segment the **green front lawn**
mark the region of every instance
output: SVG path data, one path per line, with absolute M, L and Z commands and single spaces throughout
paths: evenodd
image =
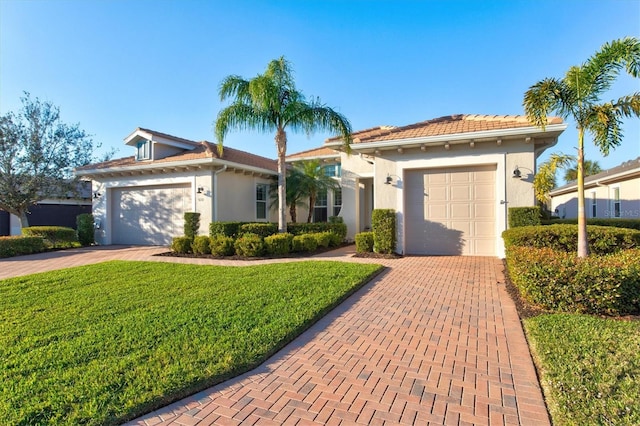
M 532 352 L 538 366 L 547 403 L 554 425 L 640 425 L 640 321 L 627 321 L 612 319 L 604 319 L 585 315 L 563 314 L 542 315 L 524 320 L 524 324 Z
M 196 266 L 167 263 L 116 261 L 0 281 L 0 424 L 115 424 L 132 418 L 255 367 L 317 320 L 380 270 L 381 266 L 335 262 L 300 262 L 241 267 Z

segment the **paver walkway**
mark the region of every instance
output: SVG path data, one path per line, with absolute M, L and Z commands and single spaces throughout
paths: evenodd
M 149 414 L 130 423 L 134 425 L 212 425 L 241 424 L 254 425 L 360 424 L 549 425 L 549 420 L 533 365 L 515 307 L 505 289 L 502 261 L 486 257 L 408 257 L 392 260 L 353 259 L 340 250 L 319 257 L 386 264 L 388 269 L 257 369 Z M 35 255 L 0 261 L 0 278 L 7 276 L 7 269 L 18 275 L 29 261 L 31 272 L 89 263 L 99 260 L 126 259 L 228 264 L 220 261 L 150 257 L 163 249 L 153 248 L 82 249 L 53 259 Z

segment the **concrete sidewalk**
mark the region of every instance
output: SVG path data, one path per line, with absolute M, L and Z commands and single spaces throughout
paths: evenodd
M 407 257 L 393 260 L 357 259 L 350 256 L 353 249 L 348 247 L 314 257 L 319 259 L 382 263 L 389 268 L 257 369 L 151 413 L 130 423 L 137 425 L 190 425 L 365 424 L 546 425 L 550 423 L 529 351 L 515 307 L 505 288 L 502 262 L 497 258 L 477 257 Z M 265 263 L 273 260 L 240 262 L 236 261 L 163 257 L 152 256 L 168 249 L 153 247 L 118 247 L 110 246 L 79 249 L 0 260 L 0 278 L 10 277 L 115 259 L 230 265 Z M 283 259 L 277 261 L 298 261 L 302 259 Z

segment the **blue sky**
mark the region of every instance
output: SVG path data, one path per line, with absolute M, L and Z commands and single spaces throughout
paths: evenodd
M 105 147 L 118 147 L 117 157 L 133 155 L 132 149 L 123 145 L 123 138 L 140 126 L 190 139 L 214 141 L 212 123 L 223 106 L 216 93 L 221 80 L 230 73 L 250 78 L 262 72 L 270 60 L 283 55 L 293 64 L 298 88 L 308 96 L 317 96 L 349 118 L 355 130 L 381 125 L 404 125 L 451 114 L 523 114 L 522 97 L 528 87 L 545 77 L 562 77 L 570 66 L 582 63 L 607 41 L 626 36 L 640 37 L 640 0 L 504 1 L 305 1 L 85 0 L 0 0 L 0 113 L 19 109 L 22 91 L 60 106 L 64 122 L 77 123 Z M 605 169 L 640 155 L 640 119 L 625 120 L 623 145 L 604 158 L 588 139 L 587 158 L 596 159 Z M 274 135 L 249 132 L 232 132 L 224 144 L 275 159 Z M 319 147 L 328 134 L 289 134 L 288 153 Z M 606 100 L 640 90 L 640 79 L 620 78 Z M 572 122 L 553 151 L 575 153 L 577 135 Z

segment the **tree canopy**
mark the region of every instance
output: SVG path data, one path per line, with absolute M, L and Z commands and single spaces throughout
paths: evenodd
M 577 166 L 578 206 L 578 257 L 588 256 L 586 218 L 584 191 L 584 140 L 585 132 L 591 135 L 594 143 L 605 156 L 610 150 L 620 145 L 623 139 L 622 122 L 624 118 L 640 116 L 640 93 L 636 92 L 605 103 L 600 99 L 612 86 L 620 72 L 624 70 L 634 78 L 640 77 L 640 41 L 632 36 L 604 44 L 601 49 L 581 65 L 570 67 L 562 79 L 546 78 L 536 83 L 528 89 L 524 96 L 524 107 L 527 117 L 533 124 L 543 128 L 547 125 L 547 116 L 551 113 L 555 113 L 566 119 L 570 118 L 575 121 L 578 131 Z
M 296 88 L 291 64 L 283 57 L 270 61 L 264 73 L 248 80 L 236 75 L 227 76 L 220 84 L 219 95 L 222 101 L 231 99 L 231 104 L 219 112 L 214 126 L 220 152 L 222 152 L 224 138 L 231 129 L 246 130 L 252 129 L 261 132 L 275 132 L 275 140 L 278 162 L 278 218 L 280 232 L 286 232 L 286 171 L 287 129 L 297 132 L 302 131 L 310 135 L 316 131 L 331 131 L 342 137 L 346 151 L 349 151 L 351 139 L 351 126 L 347 118 L 321 102 L 319 98 L 308 99 Z
M 62 122 L 59 108 L 48 101 L 41 101 L 37 98 L 32 99 L 29 93 L 25 92 L 22 98 L 22 109 L 16 113 L 10 112 L 0 117 L 0 208 L 19 217 L 23 227 L 28 226 L 28 214 L 30 206 L 46 198 L 55 197 L 74 196 L 78 187 L 73 178 L 73 168 L 91 163 L 94 145 L 89 135 L 79 128 L 78 124 L 70 125 Z
M 585 160 L 583 167 L 584 176 L 586 177 L 594 175 L 600 173 L 602 170 L 598 162 L 590 160 Z M 577 180 L 577 163 L 574 162 L 573 166 L 565 169 L 564 178 L 565 182 L 569 182 Z

